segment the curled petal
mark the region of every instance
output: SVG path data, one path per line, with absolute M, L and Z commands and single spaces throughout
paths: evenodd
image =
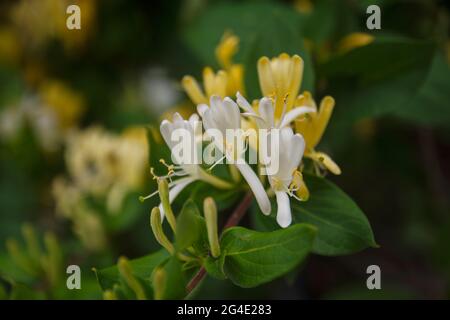
M 264 188 L 259 179 L 255 173 L 247 163 L 237 163 L 236 166 L 242 175 L 249 185 L 261 210 L 265 215 L 269 215 L 271 211 L 271 206 L 270 201 Z
M 315 110 L 313 107 L 301 106 L 302 107 L 297 107 L 291 110 L 285 114 L 280 124 L 279 125 L 280 129 L 288 125 L 300 116 L 307 113 L 315 112 Z

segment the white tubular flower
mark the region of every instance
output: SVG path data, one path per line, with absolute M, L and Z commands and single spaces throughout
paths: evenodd
M 227 141 L 227 130 L 241 130 L 241 119 L 238 105 L 229 97 L 225 97 L 223 100 L 217 96 L 210 97 L 210 107 L 204 104 L 198 105 L 197 109 L 202 118 L 206 133 L 209 130 L 219 130 L 225 141 L 219 141 L 214 139 L 217 148 L 224 154 L 227 159 L 235 165 L 249 185 L 262 212 L 267 215 L 271 213 L 271 204 L 262 184 L 258 177 L 248 164 L 244 161 L 233 146 L 234 141 Z
M 207 173 L 198 163 L 197 158 L 201 151 L 202 136 L 198 126 L 200 125 L 198 114 L 194 114 L 187 120 L 183 119 L 180 114 L 175 113 L 171 122 L 167 120 L 163 120 L 160 126 L 160 131 L 164 140 L 172 152 L 172 159 L 175 165 L 166 165 L 169 171 L 166 177 L 170 179 L 175 176 L 182 178 L 169 182 L 170 189 L 169 196 L 170 203 L 174 200 L 183 189 L 191 183 L 197 180 L 201 180 L 222 189 L 228 189 L 232 187 L 231 184 L 217 177 Z M 180 145 L 179 138 L 185 143 L 181 144 L 183 155 L 175 151 Z M 164 214 L 162 206 L 160 204 L 160 211 L 162 215 Z M 165 164 L 164 160 L 160 161 Z M 149 197 L 157 193 L 157 192 L 149 196 Z
M 276 173 L 268 176 L 269 183 L 276 196 L 277 204 L 278 207 L 276 220 L 281 227 L 286 228 L 292 223 L 289 195 L 296 198 L 295 193 L 301 186 L 302 181 L 301 174 L 297 169 L 302 159 L 305 147 L 305 142 L 303 138 L 300 134 L 294 134 L 291 128 L 281 128 L 279 134 L 279 146 L 278 169 Z
M 305 106 L 301 106 L 295 107 L 286 113 L 285 111 L 286 107 L 286 103 L 284 103 L 284 107 L 279 119 L 276 118 L 275 112 L 275 108 L 272 98 L 264 97 L 259 101 L 258 110 L 257 112 L 246 99 L 237 91 L 237 104 L 246 112 L 242 115 L 248 116 L 254 118 L 259 128 L 264 129 L 278 128 L 282 128 L 287 126 L 293 121 L 300 116 L 304 114 L 317 111 L 313 107 Z
M 197 176 L 200 168 L 197 164 L 198 163 L 197 159 L 199 144 L 202 140 L 198 141 L 198 135 L 196 135 L 196 126 L 200 124 L 199 121 L 198 115 L 194 114 L 190 116 L 189 120 L 184 120 L 179 113 L 175 113 L 171 122 L 167 120 L 163 120 L 160 126 L 160 131 L 164 140 L 169 148 L 172 150 L 172 160 L 174 161 L 176 166 L 171 167 L 170 169 L 179 169 L 179 171 L 172 171 L 176 175 L 183 176 L 188 175 L 193 176 Z M 179 143 L 180 138 L 188 140 L 186 142 L 190 148 L 186 148 L 189 153 L 182 156 L 179 153 L 173 152 L 176 147 Z M 175 134 L 181 135 L 175 138 Z

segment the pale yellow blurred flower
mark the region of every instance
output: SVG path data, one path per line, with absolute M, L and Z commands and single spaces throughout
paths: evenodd
M 55 38 L 61 40 L 65 48 L 70 50 L 82 46 L 85 42 L 93 28 L 93 24 L 95 16 L 96 0 L 42 0 L 38 1 L 32 0 L 19 0 L 11 9 L 10 16 L 20 36 L 22 43 L 28 47 L 34 49 L 38 49 L 48 41 Z M 66 25 L 66 20 L 68 16 L 66 12 L 67 7 L 72 4 L 76 4 L 80 7 L 81 15 L 81 30 L 69 30 Z
M 359 47 L 365 46 L 373 42 L 375 38 L 371 35 L 367 33 L 359 32 L 355 32 L 346 36 L 342 39 L 340 41 L 337 46 L 337 49 L 338 53 L 345 53 Z
M 108 197 L 112 192 L 115 198 L 123 198 L 127 192 L 134 190 L 141 186 L 145 178 L 144 172 L 148 162 L 148 147 L 144 128 L 134 128 L 126 130 L 122 135 L 118 135 L 110 133 L 99 127 L 95 127 L 77 132 L 72 134 L 68 141 L 66 155 L 66 162 L 68 171 L 76 186 L 84 193 L 89 193 L 98 196 L 103 196 Z M 111 212 L 115 213 L 120 209 L 121 201 L 117 201 L 109 200 Z
M 49 80 L 41 85 L 39 92 L 43 102 L 53 111 L 58 119 L 58 124 L 63 131 L 69 128 L 75 127 L 84 110 L 84 100 L 82 96 L 65 85 L 61 81 Z
M 8 27 L 0 27 L 0 63 L 10 63 L 14 64 L 18 61 L 20 57 L 21 47 L 16 34 L 12 28 Z
M 307 14 L 312 12 L 314 8 L 314 6 L 311 0 L 295 0 L 294 3 L 294 7 L 298 12 Z

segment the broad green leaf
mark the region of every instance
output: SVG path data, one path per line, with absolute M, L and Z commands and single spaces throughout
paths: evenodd
M 361 31 L 361 16 L 355 13 L 358 11 L 365 13 L 367 5 L 361 10 L 359 7 L 359 1 L 355 2 L 346 2 L 331 0 L 316 0 L 311 11 L 306 13 L 306 20 L 304 30 L 304 34 L 307 39 L 312 41 L 313 46 L 312 48 L 319 61 L 327 56 L 335 47 L 337 43 L 346 36 L 352 33 L 360 31 L 368 33 L 374 32 L 363 28 Z M 373 0 L 368 0 L 374 2 Z
M 352 127 L 358 120 L 376 117 L 401 115 L 409 112 L 410 106 L 425 83 L 431 64 L 434 55 L 435 47 L 432 43 L 404 38 L 388 36 L 378 36 L 371 44 L 354 49 L 346 53 L 337 55 L 324 65 L 319 68 L 319 73 L 322 77 L 326 77 L 329 85 L 325 93 L 334 97 L 336 101 L 336 106 L 327 132 L 333 132 L 333 136 L 325 134 L 324 139 L 333 145 L 335 149 L 346 144 L 353 131 Z M 425 117 L 432 115 L 425 112 L 419 112 Z M 425 104 L 418 107 L 427 110 Z
M 369 222 L 364 214 L 354 201 L 333 183 L 323 178 L 305 174 L 304 178 L 310 192 L 310 198 L 305 202 L 301 202 L 291 197 L 291 209 L 293 216 L 293 223 L 307 223 L 316 226 L 318 231 L 312 250 L 316 254 L 333 256 L 354 253 L 369 247 L 377 247 Z M 270 216 L 264 216 L 257 208 L 253 208 L 253 216 L 256 228 L 263 230 L 275 230 L 279 227 L 275 221 L 277 204 L 274 200 L 272 205 L 273 211 Z
M 364 214 L 354 201 L 334 184 L 326 179 L 309 175 L 305 175 L 305 180 L 310 192 L 310 198 L 307 202 L 291 201 L 292 210 L 295 223 L 308 223 L 316 226 L 318 230 L 317 237 L 313 247 L 313 252 L 323 255 L 340 255 L 353 253 L 369 247 L 377 247 L 369 222 Z
M 187 282 L 189 278 L 183 271 L 181 262 L 177 258 L 172 257 L 165 263 L 163 267 L 166 274 L 166 282 L 164 288 L 164 292 L 162 296 L 163 299 L 181 299 L 185 297 L 186 293 L 186 289 Z
M 202 206 L 203 202 L 206 197 L 211 197 L 215 200 L 218 210 L 221 211 L 230 208 L 235 203 L 239 200 L 241 195 L 239 191 L 240 191 L 241 187 L 237 186 L 232 189 L 227 190 L 219 189 L 215 188 L 209 184 L 201 181 L 195 183 L 195 187 L 193 187 L 189 196 L 198 204 L 196 205 Z M 221 167 L 220 165 L 215 167 Z
M 441 53 L 436 53 L 434 57 L 427 75 L 422 85 L 417 92 L 413 95 L 404 108 L 396 108 L 393 113 L 397 116 L 415 123 L 426 125 L 450 125 L 450 67 L 449 63 Z
M 215 259 L 213 257 L 209 256 L 203 261 L 203 266 L 206 270 L 209 275 L 217 279 L 223 280 L 226 279 L 226 275 L 224 274 L 223 267 L 225 255 L 221 255 L 219 258 Z
M 200 60 L 207 65 L 218 67 L 214 53 L 221 38 L 226 31 L 233 31 L 240 39 L 239 50 L 234 62 L 245 64 L 246 90 L 250 98 L 260 98 L 260 93 L 256 73 L 256 65 L 257 59 L 264 55 L 270 57 L 277 55 L 283 52 L 300 55 L 305 60 L 305 67 L 303 83 L 303 87 L 311 90 L 314 82 L 313 69 L 310 57 L 304 47 L 303 38 L 301 31 L 304 17 L 290 7 L 274 3 L 262 2 L 253 2 L 251 3 L 223 3 L 211 6 L 197 19 L 195 23 L 186 30 L 184 35 L 185 43 Z
M 184 205 L 180 213 L 177 218 L 176 237 L 176 245 L 178 250 L 182 250 L 186 248 L 194 245 L 200 249 L 202 249 L 203 236 L 206 232 L 204 219 L 200 215 L 199 209 L 193 200 L 189 199 Z
M 166 260 L 169 256 L 168 252 L 164 249 L 143 257 L 139 258 L 129 261 L 133 270 L 133 274 L 138 278 L 142 280 L 150 282 L 150 278 L 153 271 L 155 267 L 159 265 Z M 96 274 L 97 278 L 102 290 L 113 289 L 114 285 L 120 283 L 120 275 L 117 266 L 113 266 L 111 267 L 99 270 L 94 270 Z
M 316 228 L 310 225 L 304 224 L 297 224 L 288 228 L 270 232 L 259 232 L 240 227 L 234 227 L 225 231 L 221 240 L 221 249 L 224 256 L 224 271 L 227 277 L 235 284 L 242 287 L 254 287 L 272 280 L 288 272 L 304 260 L 310 251 L 316 234 Z

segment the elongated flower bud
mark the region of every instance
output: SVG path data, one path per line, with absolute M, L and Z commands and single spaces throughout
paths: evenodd
M 18 243 L 15 239 L 8 239 L 6 242 L 6 248 L 14 263 L 23 270 L 31 275 L 36 275 L 37 271 L 34 265 L 33 264 L 26 255 L 22 252 L 20 247 Z
M 174 248 L 172 244 L 168 239 L 164 233 L 164 232 L 162 228 L 160 211 L 158 207 L 154 207 L 152 210 L 150 220 L 151 227 L 156 239 L 160 245 L 164 247 L 169 253 L 173 255 L 174 253 Z
M 124 257 L 120 257 L 118 261 L 118 269 L 120 274 L 127 284 L 133 291 L 136 295 L 137 300 L 144 300 L 146 299 L 146 295 L 144 289 L 141 284 L 132 273 L 132 268 L 128 261 L 129 260 Z
M 28 224 L 24 224 L 22 227 L 22 233 L 24 237 L 27 246 L 28 252 L 30 256 L 34 261 L 39 262 L 39 260 L 41 256 L 41 249 L 38 241 L 36 235 L 36 233 L 32 226 Z
M 154 298 L 155 300 L 159 300 L 163 299 L 164 295 L 166 281 L 167 275 L 164 269 L 160 267 L 159 267 L 154 270 L 154 271 L 152 275 L 152 284 L 154 291 Z
M 42 262 L 44 265 L 44 269 L 46 270 L 49 281 L 53 286 L 57 285 L 59 281 L 63 270 L 62 265 L 62 261 L 63 259 L 61 249 L 59 245 L 58 241 L 56 237 L 53 233 L 46 233 L 44 236 L 44 241 L 47 253 L 47 255 L 43 258 Z
M 173 231 L 177 230 L 176 229 L 176 220 L 174 214 L 170 205 L 169 190 L 168 184 L 166 179 L 158 179 L 158 189 L 161 202 L 164 212 L 165 215 Z
M 106 300 L 118 300 L 117 296 L 113 290 L 108 290 L 104 291 L 103 295 L 103 299 Z
M 220 248 L 218 236 L 217 225 L 217 210 L 215 202 L 210 196 L 204 200 L 204 215 L 205 217 L 208 236 L 208 239 L 210 246 L 212 256 L 216 258 L 220 255 Z

